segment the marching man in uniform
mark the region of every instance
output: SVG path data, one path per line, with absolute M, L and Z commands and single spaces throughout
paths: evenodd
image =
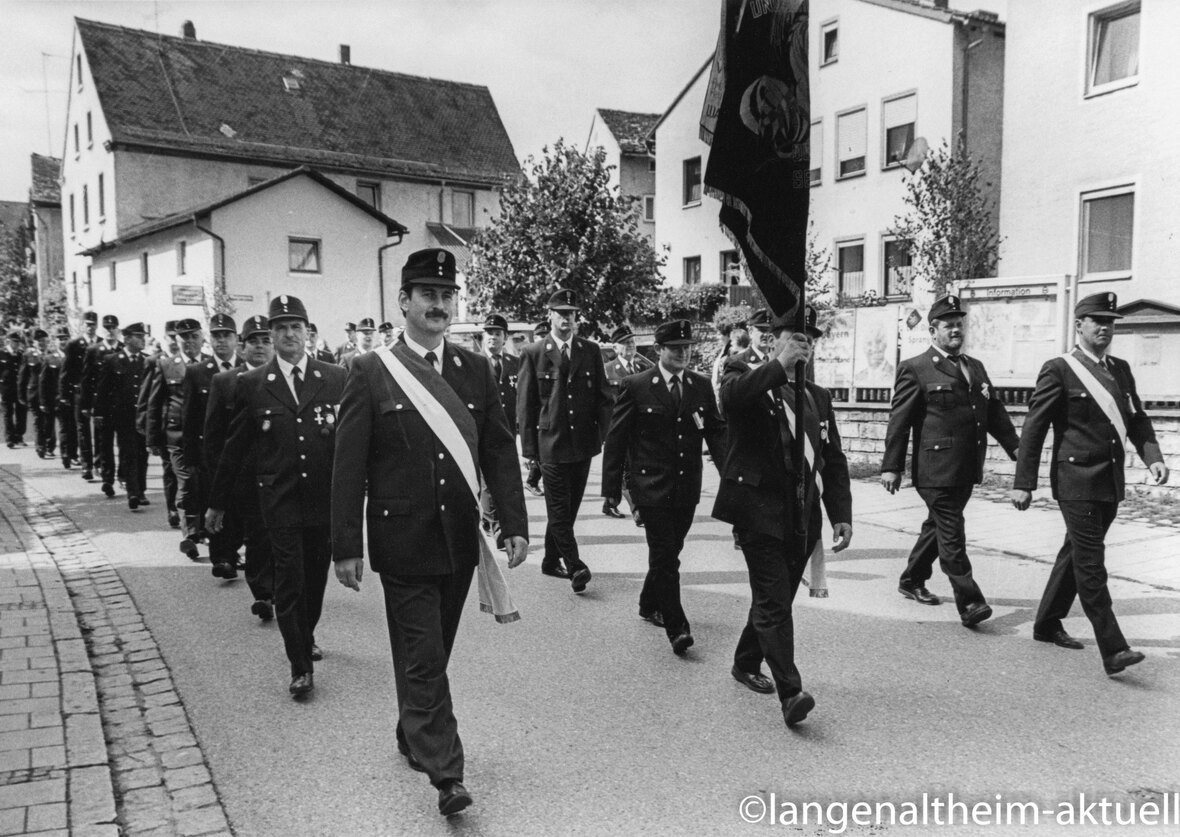
M 1037 485 L 1041 451 L 1049 428 L 1054 435 L 1050 467 L 1050 486 L 1066 525 L 1066 536 L 1048 580 L 1033 626 L 1034 639 L 1071 649 L 1081 649 L 1083 644 L 1065 632 L 1062 623 L 1077 597 L 1092 625 L 1106 674 L 1113 675 L 1146 659 L 1142 652 L 1130 650 L 1113 611 L 1105 564 L 1105 536 L 1125 495 L 1125 443 L 1129 439 L 1159 486 L 1167 482 L 1168 472 L 1150 420 L 1144 412 L 1128 362 L 1108 355 L 1115 320 L 1119 318 L 1115 293 L 1097 293 L 1080 300 L 1074 308 L 1077 346 L 1064 356 L 1048 360 L 1040 371 L 1022 433 L 1011 499 L 1017 509 L 1026 510 Z

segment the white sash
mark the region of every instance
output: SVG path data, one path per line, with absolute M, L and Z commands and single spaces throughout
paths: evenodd
M 826 563 L 822 532 L 805 568 L 802 581 L 809 589 L 809 597 L 826 598 L 829 594 L 826 578 Z M 803 434 L 805 463 L 814 476 L 817 489 L 817 503 L 823 491 L 822 475 L 816 470 L 816 458 L 813 444 L 802 423 L 796 423 L 793 409 L 784 397 L 782 403 L 790 426 Z M 810 400 L 810 394 L 805 392 L 805 398 Z
M 454 420 L 443 406 L 393 353 L 389 347 L 383 346 L 374 351 L 458 465 L 473 495 L 478 510 L 480 489 L 479 474 L 469 447 Z M 478 586 L 481 611 L 494 614 L 496 621 L 504 623 L 520 620 L 519 612 L 512 602 L 505 578 L 496 560 L 487 534 L 477 525 L 480 551 Z
M 1126 425 L 1118 405 L 1111 394 L 1085 365 L 1075 356 L 1071 353 L 1067 353 L 1062 356 L 1094 400 L 1100 407 L 1114 426 L 1118 435 L 1120 443 L 1125 450 L 1127 435 Z

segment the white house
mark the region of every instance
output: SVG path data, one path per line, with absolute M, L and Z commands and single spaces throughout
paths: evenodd
M 611 174 L 611 185 L 619 190 L 620 195 L 636 199 L 637 225 L 650 241 L 655 239 L 655 182 L 656 160 L 647 148 L 646 141 L 652 129 L 660 118 L 660 114 L 648 114 L 598 108 L 595 112 L 585 146 L 586 153 L 600 146 L 605 152 L 606 164 L 613 167 Z

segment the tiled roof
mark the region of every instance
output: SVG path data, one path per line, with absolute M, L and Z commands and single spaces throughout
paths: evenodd
M 598 112 L 618 143 L 622 153 L 647 154 L 645 139 L 660 118 L 660 114 L 639 113 L 598 108 Z
M 34 203 L 60 205 L 61 200 L 59 179 L 62 160 L 55 158 L 34 153 L 31 156 L 32 176 L 31 199 Z
M 93 256 L 105 251 L 158 232 L 186 224 L 215 210 L 283 182 L 297 176 L 307 176 L 386 225 L 387 236 L 402 235 L 408 231 L 403 225 L 368 204 L 321 173 L 306 167 L 299 167 L 234 194 L 130 227 L 122 232 L 118 238 L 108 242 L 101 242 L 94 247 L 81 251 L 81 255 Z
M 197 154 L 355 169 L 395 175 L 456 179 L 491 185 L 519 175 L 519 164 L 488 88 L 212 43 L 76 19 L 79 35 L 115 145 L 173 149 Z

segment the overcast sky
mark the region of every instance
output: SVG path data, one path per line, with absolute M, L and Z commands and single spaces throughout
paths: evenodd
M 0 31 L 5 39 L 0 52 L 0 200 L 26 200 L 30 179 L 29 155 L 34 152 L 61 157 L 74 16 L 176 36 L 184 20 L 194 21 L 198 39 L 323 60 L 338 61 L 338 45 L 350 44 L 353 64 L 488 86 L 520 160 L 560 137 L 581 148 L 596 107 L 662 113 L 708 57 L 716 41 L 722 0 L 282 0 L 119 0 L 0 0 Z M 1007 0 L 967 0 L 952 7 L 1002 9 Z

